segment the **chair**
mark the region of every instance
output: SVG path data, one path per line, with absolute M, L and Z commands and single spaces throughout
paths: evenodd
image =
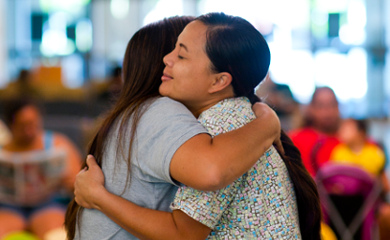
M 324 216 L 324 221 L 332 228 L 339 239 L 344 240 L 367 240 L 378 239 L 379 235 L 375 217 L 375 213 L 380 202 L 382 190 L 382 185 L 380 179 L 376 178 L 360 168 L 350 165 L 328 163 L 320 168 L 315 178 L 319 193 Z

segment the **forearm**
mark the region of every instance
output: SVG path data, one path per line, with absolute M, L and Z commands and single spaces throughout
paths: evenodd
M 272 111 L 239 129 L 223 134 L 217 136 L 213 139 L 205 135 L 195 137 L 187 141 L 175 154 L 172 160 L 170 169 L 172 177 L 178 181 L 193 188 L 206 191 L 213 191 L 225 187 L 250 169 L 272 144 L 276 137 L 280 135 L 280 123 Z
M 205 232 L 201 228 L 200 232 L 204 234 L 200 237 L 196 230 L 196 225 L 201 223 L 195 222 L 195 226 L 191 224 L 196 220 L 189 219 L 189 216 L 180 216 L 185 213 L 175 211 L 175 213 L 166 212 L 144 208 L 137 205 L 119 196 L 112 194 L 105 190 L 99 194 L 99 198 L 95 199 L 95 208 L 99 210 L 127 231 L 141 239 L 151 239 L 155 240 L 162 239 L 204 239 L 211 230 Z

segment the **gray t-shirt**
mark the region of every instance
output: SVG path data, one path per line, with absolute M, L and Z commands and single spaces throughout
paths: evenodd
M 129 143 L 129 137 L 131 126 L 131 121 L 127 129 L 121 130 L 126 134 L 124 147 L 126 146 L 123 152 L 117 152 L 119 127 L 120 123 L 116 123 L 107 140 L 103 157 L 104 159 L 102 168 L 105 176 L 105 186 L 110 192 L 123 197 L 140 206 L 152 209 L 167 211 L 171 211 L 169 206 L 172 201 L 177 190 L 176 183 L 170 178 L 169 167 L 171 158 L 179 147 L 190 138 L 198 134 L 207 132 L 184 105 L 168 98 L 162 97 L 153 101 L 147 109 L 141 119 L 138 126 L 131 156 L 131 169 L 130 182 L 126 186 L 128 166 L 126 159 Z M 75 239 L 89 240 L 118 239 L 137 239 L 111 220 L 98 210 L 90 209 L 84 209 L 80 219 L 80 225 L 76 225 L 76 235 Z

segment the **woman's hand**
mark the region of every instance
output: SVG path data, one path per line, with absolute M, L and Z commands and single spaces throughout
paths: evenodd
M 257 118 L 263 117 L 267 117 L 269 120 L 268 125 L 265 127 L 270 128 L 275 128 L 275 136 L 273 144 L 283 155 L 284 153 L 284 149 L 283 147 L 280 139 L 281 135 L 281 126 L 280 121 L 277 115 L 274 110 L 270 108 L 267 104 L 259 102 L 258 102 L 254 104 L 252 108 Z
M 106 190 L 104 186 L 104 175 L 101 169 L 97 164 L 95 159 L 92 155 L 88 155 L 86 161 L 88 168 L 83 169 L 77 174 L 74 186 L 75 201 L 81 206 L 87 208 L 93 208 L 98 209 L 96 202 L 101 194 Z

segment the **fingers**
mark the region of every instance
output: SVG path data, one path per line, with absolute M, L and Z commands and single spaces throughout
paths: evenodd
M 88 155 L 87 156 L 86 163 L 88 167 L 88 168 L 98 166 L 96 161 L 94 157 L 92 157 L 94 156 L 90 154 Z
M 86 208 L 89 208 L 87 209 L 92 208 L 86 203 L 88 202 L 83 201 L 82 198 L 78 198 L 78 195 L 75 194 L 75 198 L 74 199 L 79 206 Z
M 79 175 L 87 171 L 88 169 L 88 167 L 83 167 L 85 168 L 81 169 L 77 175 Z
M 267 105 L 263 103 L 258 102 L 256 103 L 252 106 L 253 110 L 254 111 L 256 116 L 259 117 L 263 114 L 264 114 L 265 110 L 266 112 L 269 107 L 267 106 L 269 105 Z
M 269 106 L 267 104 L 258 102 L 253 105 L 252 108 L 257 118 L 266 117 L 276 120 L 278 123 L 279 121 L 279 119 L 275 111 Z

